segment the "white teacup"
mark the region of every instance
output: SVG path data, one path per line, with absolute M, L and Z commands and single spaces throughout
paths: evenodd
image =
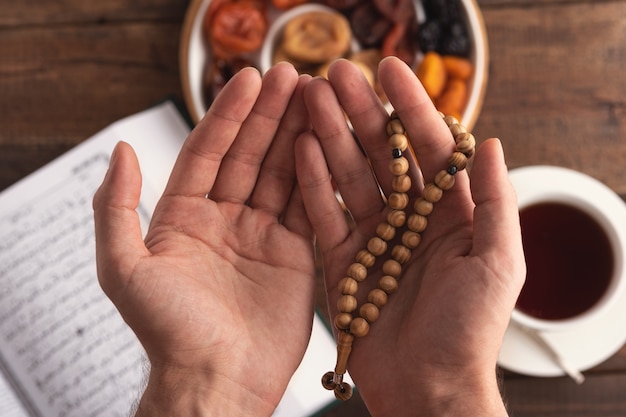
M 564 330 L 601 317 L 604 313 L 626 289 L 626 271 L 623 266 L 626 247 L 626 204 L 610 189 L 600 182 L 582 173 L 564 168 L 548 166 L 532 166 L 511 170 L 510 177 L 517 192 L 528 271 L 526 281 L 512 316 L 514 322 L 527 328 L 544 331 Z

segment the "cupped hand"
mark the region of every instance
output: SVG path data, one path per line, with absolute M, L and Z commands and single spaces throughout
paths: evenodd
M 458 416 L 463 415 L 454 405 L 463 405 L 468 416 L 505 414 L 496 381 L 496 361 L 509 318 L 524 279 L 525 271 L 515 193 L 509 181 L 499 140 L 487 140 L 476 152 L 470 179 L 465 171 L 457 173 L 455 184 L 435 206 L 419 245 L 403 268 L 397 292 L 391 295 L 367 335 L 355 340 L 348 369 L 372 415 L 388 416 L 445 414 L 440 407 L 447 407 Z M 315 79 L 305 89 L 305 99 L 315 134 L 302 134 L 296 145 L 298 177 L 307 212 L 317 236 L 322 255 L 331 316 L 337 315 L 338 281 L 345 276 L 347 267 L 355 261 L 355 255 L 375 233 L 376 226 L 386 220 L 387 208 L 381 193 L 390 195 L 392 174 L 387 170 L 391 157 L 386 131 L 388 113 L 356 67 L 346 61 L 338 61 L 329 70 L 329 81 Z M 419 196 L 424 183 L 432 182 L 436 173 L 447 167 L 447 160 L 455 148 L 454 138 L 412 71 L 397 58 L 387 58 L 379 66 L 379 79 L 386 94 L 405 127 L 417 160 L 411 164 L 413 187 L 409 194 L 412 202 Z M 356 297 L 362 305 L 369 290 L 376 287 L 381 274 L 379 260 L 360 287 Z M 333 191 L 334 181 L 351 216 L 346 216 Z M 360 143 L 355 140 L 345 120 L 346 114 Z M 410 203 L 406 215 L 413 211 Z
M 145 347 L 152 366 L 147 392 L 154 394 L 145 403 L 175 398 L 178 393 L 187 393 L 174 402 L 199 400 L 217 415 L 242 415 L 251 410 L 257 415 L 270 415 L 280 399 L 306 348 L 312 325 L 314 280 L 313 237 L 295 181 L 294 145 L 297 134 L 310 128 L 302 96 L 304 87 L 311 78 L 298 76 L 292 66 L 280 63 L 261 78 L 256 70 L 246 69 L 237 74 L 226 86 L 184 144 L 163 195 L 156 208 L 144 242 L 135 210 L 139 200 L 141 177 L 134 153 L 127 144 L 121 143 L 116 148 L 106 177 L 94 200 L 96 227 L 98 272 L 101 285 Z M 189 392 L 196 393 L 198 398 L 188 399 Z

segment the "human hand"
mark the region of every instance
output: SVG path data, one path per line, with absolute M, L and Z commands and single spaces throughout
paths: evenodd
M 404 265 L 397 292 L 391 295 L 365 337 L 355 339 L 347 369 L 373 416 L 436 415 L 506 415 L 496 381 L 496 361 L 509 318 L 524 279 L 525 271 L 515 193 L 509 181 L 499 140 L 487 140 L 476 152 L 470 181 L 465 171 L 457 173 L 454 187 L 447 191 L 428 217 L 428 226 L 410 260 Z M 303 198 L 322 253 L 331 317 L 337 314 L 338 284 L 357 253 L 375 233 L 376 225 L 385 221 L 387 209 L 378 187 L 378 181 L 385 195 L 390 195 L 392 174 L 387 170 L 392 154 L 387 142 L 386 126 L 390 117 L 359 71 L 347 61 L 338 61 L 329 71 L 329 81 L 314 79 L 306 88 L 305 99 L 315 133 L 302 135 L 296 144 L 297 171 Z M 412 202 L 420 194 L 423 182 L 431 182 L 438 171 L 447 168 L 447 160 L 456 147 L 452 135 L 411 70 L 396 58 L 388 58 L 379 65 L 379 77 L 385 92 L 404 125 L 419 164 L 412 163 Z M 381 275 L 379 260 L 360 287 L 356 296 L 361 306 L 370 289 L 375 288 Z M 352 228 L 334 195 L 329 170 L 353 219 Z M 364 156 L 346 124 L 343 111 L 347 114 L 368 160 Z M 406 208 L 412 212 L 412 203 Z
M 97 248 L 98 274 L 101 285 L 144 346 L 151 363 L 150 379 L 137 415 L 183 415 L 182 410 L 194 410 L 201 415 L 271 415 L 304 353 L 312 328 L 314 283 L 313 236 L 295 182 L 294 141 L 300 131 L 310 129 L 301 93 L 311 77 L 299 77 L 291 65 L 278 64 L 261 79 L 256 70 L 246 69 L 238 73 L 226 86 L 184 144 L 163 195 L 156 208 L 144 243 L 135 209 L 139 201 L 141 177 L 134 153 L 127 144 L 121 143 L 116 148 L 106 178 L 94 198 Z

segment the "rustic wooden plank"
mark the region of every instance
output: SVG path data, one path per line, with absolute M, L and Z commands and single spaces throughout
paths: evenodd
M 506 381 L 504 395 L 510 414 L 516 417 L 616 417 L 623 417 L 626 413 L 626 396 L 624 396 L 624 387 L 626 387 L 626 374 L 606 374 L 590 375 L 582 385 L 577 385 L 572 381 L 565 378 L 520 378 Z
M 488 88 L 482 113 L 474 130 L 478 138 L 497 136 L 503 140 L 510 167 L 538 164 L 549 164 L 565 166 L 585 172 L 601 180 L 621 194 L 626 193 L 626 183 L 623 179 L 622 168 L 626 159 L 626 80 L 623 74 L 626 63 L 626 2 L 616 2 L 547 4 L 530 8 L 486 8 L 483 12 L 489 36 L 491 57 Z
M 178 63 L 178 50 L 181 22 L 134 22 L 117 24 L 41 26 L 7 29 L 0 32 L 0 190 L 42 165 L 34 161 L 48 161 L 118 119 L 142 110 L 170 95 L 181 97 Z
M 0 27 L 41 25 L 40 24 L 50 25 L 62 23 L 79 22 L 135 21 L 140 20 L 157 20 L 180 21 L 189 3 L 189 0 L 135 0 L 131 1 L 123 0 L 92 1 L 74 0 L 52 1 L 30 0 L 0 0 Z

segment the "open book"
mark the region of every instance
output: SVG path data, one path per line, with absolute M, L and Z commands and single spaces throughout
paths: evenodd
M 190 129 L 172 102 L 165 103 L 115 123 L 0 194 L 0 417 L 127 417 L 141 395 L 149 369 L 142 347 L 113 305 L 100 289 L 96 274 L 92 197 L 107 170 L 110 153 L 120 139 L 129 142 L 137 152 L 143 175 L 142 196 L 138 211 L 145 230 L 181 146 Z M 313 333 L 306 355 L 275 414 L 281 417 L 302 417 L 316 414 L 334 402 L 333 393 L 321 388 L 320 377 L 334 361 L 336 348 L 330 333 L 316 314 Z

